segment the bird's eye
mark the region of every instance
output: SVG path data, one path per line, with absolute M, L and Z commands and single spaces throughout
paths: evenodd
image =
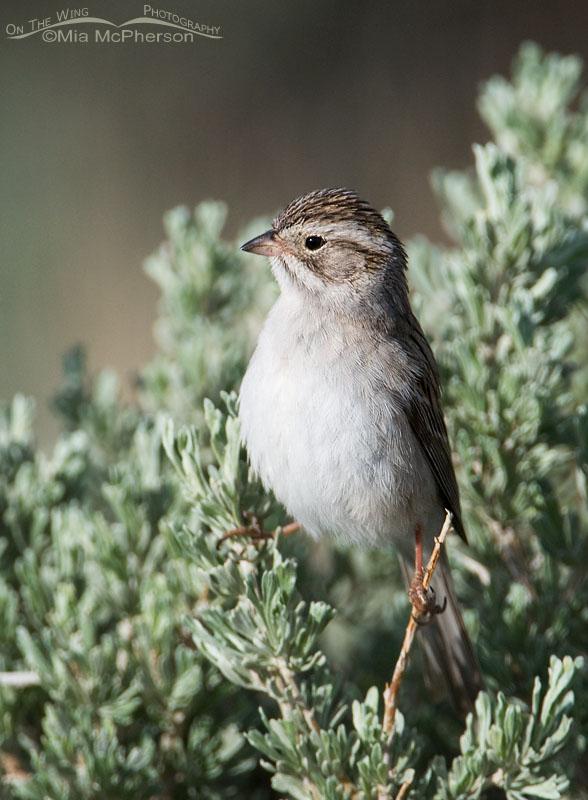
M 325 240 L 319 236 L 308 236 L 305 241 L 305 245 L 307 249 L 313 251 L 317 250 L 325 244 Z

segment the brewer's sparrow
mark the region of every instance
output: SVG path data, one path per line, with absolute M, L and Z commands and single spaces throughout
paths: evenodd
M 252 467 L 290 513 L 314 537 L 330 534 L 348 542 L 371 546 L 395 544 L 407 573 L 411 575 L 416 533 L 421 532 L 426 556 L 443 524 L 446 508 L 452 513 L 455 530 L 465 539 L 458 492 L 440 400 L 439 377 L 433 354 L 410 305 L 406 277 L 407 260 L 403 247 L 382 216 L 349 189 L 328 189 L 312 192 L 292 202 L 274 221 L 272 229 L 245 244 L 242 250 L 268 256 L 281 292 L 265 322 L 241 387 L 239 415 Z M 436 574 L 448 602 L 446 610 L 425 627 L 424 646 L 432 681 L 446 681 L 459 708 L 468 708 L 483 682 L 456 599 L 447 557 L 443 554 Z

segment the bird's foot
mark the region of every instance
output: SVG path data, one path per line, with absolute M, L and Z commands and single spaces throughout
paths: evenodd
M 243 511 L 242 516 L 248 524 L 238 527 L 227 532 L 217 540 L 217 549 L 228 539 L 240 536 L 245 536 L 251 539 L 253 544 L 258 545 L 265 541 L 274 538 L 276 531 L 268 533 L 263 530 L 263 520 L 254 513 L 247 511 Z M 300 523 L 294 522 L 281 527 L 282 535 L 288 535 L 300 529 Z
M 266 533 L 263 529 L 263 520 L 254 513 L 247 511 L 243 511 L 242 515 L 247 524 L 238 527 L 228 531 L 217 540 L 217 549 L 226 541 L 233 538 L 242 536 L 250 538 L 256 545 L 273 537 L 273 533 Z
M 426 571 L 422 568 L 416 571 L 410 585 L 408 592 L 409 599 L 412 607 L 412 614 L 413 618 L 417 624 L 422 625 L 426 624 L 430 621 L 432 617 L 443 612 L 446 608 L 447 598 L 445 598 L 442 605 L 437 604 L 435 592 L 432 587 L 426 588 L 423 584 L 423 579 Z

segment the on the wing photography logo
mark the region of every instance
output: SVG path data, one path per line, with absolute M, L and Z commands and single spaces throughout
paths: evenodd
M 20 23 L 8 23 L 5 27 L 6 38 L 13 40 L 37 37 L 48 43 L 76 44 L 95 43 L 99 44 L 146 43 L 178 44 L 194 42 L 197 36 L 221 40 L 220 26 L 209 25 L 174 12 L 148 5 L 142 5 L 142 15 L 120 23 L 116 23 L 103 18 L 91 16 L 87 7 L 61 9 L 46 17 L 30 19 Z

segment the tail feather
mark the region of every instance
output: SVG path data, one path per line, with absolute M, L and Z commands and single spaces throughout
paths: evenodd
M 437 591 L 439 602 L 447 598 L 446 609 L 421 628 L 420 639 L 423 648 L 428 674 L 428 682 L 434 691 L 440 687 L 446 687 L 457 710 L 464 714 L 472 710 L 478 692 L 484 688 L 484 682 L 478 661 L 463 619 L 455 592 L 449 561 L 443 549 L 432 582 L 437 585 Z M 408 582 L 412 577 L 412 568 L 409 561 L 402 558 L 403 571 Z

